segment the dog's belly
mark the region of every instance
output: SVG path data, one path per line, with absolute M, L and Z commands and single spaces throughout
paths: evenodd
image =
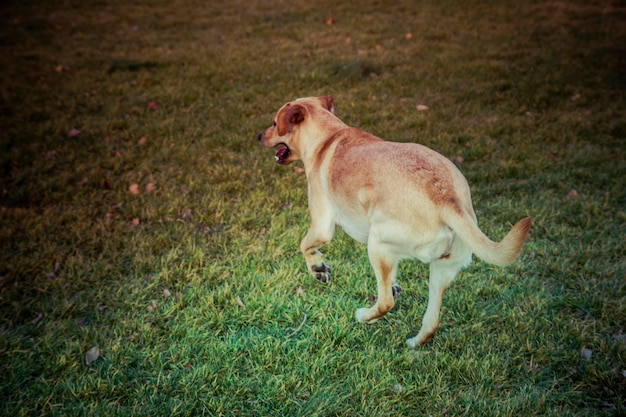
M 351 216 L 344 214 L 340 214 L 337 219 L 337 224 L 352 238 L 357 241 L 361 243 L 367 243 L 369 235 L 369 231 L 370 227 L 368 220 L 364 217 L 358 216 Z
M 361 243 L 367 243 L 367 239 L 369 236 L 370 224 L 367 218 L 363 214 L 354 212 L 350 213 L 335 208 L 335 213 L 337 213 L 336 223 L 353 239 Z

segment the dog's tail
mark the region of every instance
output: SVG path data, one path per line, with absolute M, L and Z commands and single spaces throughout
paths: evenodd
M 479 228 L 471 216 L 463 211 L 463 214 L 451 210 L 444 213 L 444 221 L 472 250 L 478 257 L 487 262 L 499 266 L 503 266 L 507 265 L 515 260 L 519 254 L 522 246 L 526 239 L 531 225 L 531 218 L 527 217 L 516 223 L 503 240 L 499 242 L 495 242 L 489 239 Z

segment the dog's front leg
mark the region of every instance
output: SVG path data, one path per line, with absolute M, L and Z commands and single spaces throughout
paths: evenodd
M 334 224 L 330 225 L 321 225 L 313 221 L 306 235 L 301 242 L 300 248 L 305 258 L 309 272 L 318 280 L 323 283 L 329 283 L 331 276 L 331 269 L 323 262 L 323 255 L 318 249 L 331 240 L 334 232 Z
M 335 229 L 335 216 L 331 205 L 315 176 L 310 176 L 308 186 L 308 202 L 311 219 L 311 224 L 307 233 L 300 244 L 300 248 L 305 258 L 308 269 L 312 276 L 323 283 L 329 283 L 331 278 L 331 270 L 323 261 L 324 256 L 318 249 L 332 240 Z
M 375 305 L 370 308 L 361 308 L 356 311 L 356 318 L 358 322 L 371 324 L 384 315 L 394 307 L 394 297 L 399 291 L 399 286 L 396 285 L 396 279 L 398 260 L 391 256 L 389 252 L 385 251 L 382 245 L 374 243 L 371 235 L 368 244 L 368 252 L 369 258 L 377 279 L 377 289 L 378 293 Z

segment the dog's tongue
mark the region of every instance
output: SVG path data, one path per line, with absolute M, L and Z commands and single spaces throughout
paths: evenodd
M 289 149 L 286 145 L 281 145 L 275 155 L 276 161 L 276 162 L 280 164 L 284 163 L 284 162 L 286 158 L 289 153 Z

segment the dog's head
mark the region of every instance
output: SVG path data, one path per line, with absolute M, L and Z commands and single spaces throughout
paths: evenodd
M 328 124 L 323 122 L 328 119 L 329 114 L 335 121 L 339 121 L 334 116 L 333 100 L 332 96 L 301 98 L 283 105 L 276 114 L 272 125 L 257 136 L 258 140 L 266 147 L 278 149 L 275 155 L 276 162 L 280 164 L 287 164 L 302 159 L 305 151 L 315 145 L 317 141 L 324 138 L 325 128 Z

